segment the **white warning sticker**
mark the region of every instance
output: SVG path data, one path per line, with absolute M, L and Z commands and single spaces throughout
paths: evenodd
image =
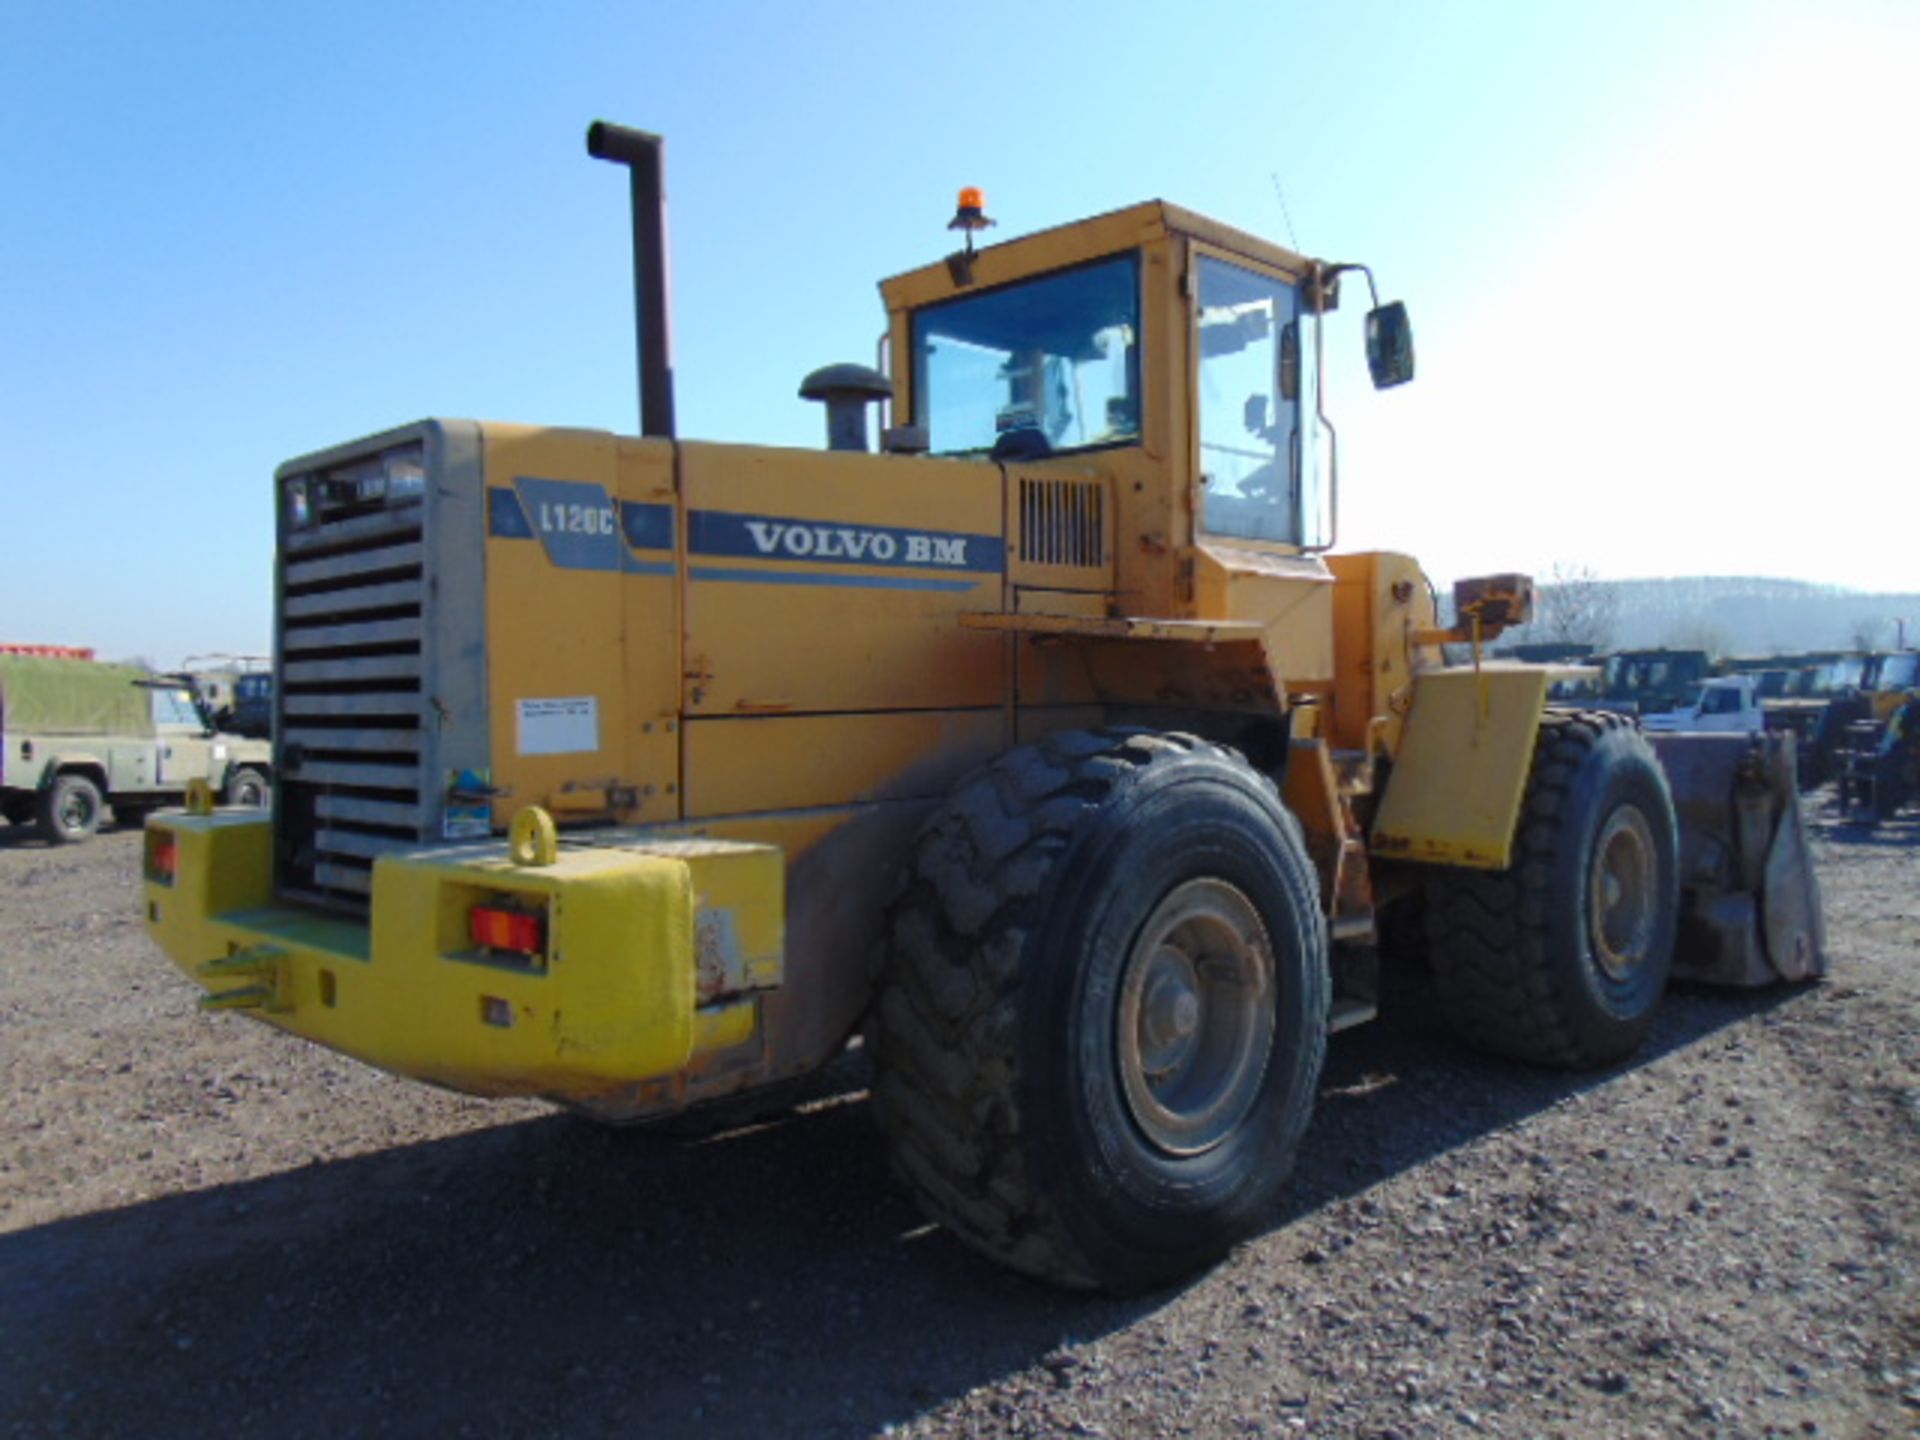
M 521 699 L 517 702 L 518 720 L 518 753 L 522 755 L 547 755 L 597 752 L 600 748 L 597 697 L 587 696 Z

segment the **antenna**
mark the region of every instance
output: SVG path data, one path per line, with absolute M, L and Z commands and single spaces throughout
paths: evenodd
M 1295 232 L 1289 209 L 1277 171 L 1272 171 L 1270 177 L 1287 229 L 1291 248 L 1297 253 L 1302 253 Z

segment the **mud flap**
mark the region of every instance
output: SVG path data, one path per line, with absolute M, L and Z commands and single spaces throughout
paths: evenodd
M 1793 735 L 1780 732 L 1762 735 L 1684 734 L 1647 735 L 1666 773 L 1680 827 L 1681 923 L 1673 973 L 1675 977 L 1708 983 L 1751 987 L 1824 975 L 1826 962 L 1822 907 L 1798 798 Z

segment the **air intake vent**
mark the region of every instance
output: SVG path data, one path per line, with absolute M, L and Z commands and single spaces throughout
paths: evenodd
M 1034 565 L 1099 568 L 1105 566 L 1105 489 L 1099 482 L 1046 479 L 1022 479 L 1019 483 L 1020 525 L 1020 559 Z

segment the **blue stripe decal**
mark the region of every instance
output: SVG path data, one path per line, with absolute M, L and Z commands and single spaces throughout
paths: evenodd
M 858 575 L 830 572 L 800 572 L 694 566 L 688 570 L 692 580 L 771 584 L 825 586 L 851 588 L 954 592 L 975 590 L 981 582 L 977 580 L 941 579 L 905 576 L 897 577 Z
M 674 506 L 613 501 L 602 485 L 521 475 L 513 488 L 488 487 L 489 533 L 499 538 L 539 539 L 550 562 L 560 568 L 657 576 L 675 576 L 678 567 L 671 561 L 637 558 L 634 550 L 672 550 L 675 536 Z M 695 554 L 796 562 L 841 561 L 875 568 L 963 571 L 981 577 L 1004 569 L 1005 546 L 1000 536 L 868 526 L 697 509 L 688 514 L 688 546 Z M 689 578 L 706 581 L 928 592 L 965 592 L 977 589 L 981 579 L 861 575 L 834 570 L 790 571 L 694 566 Z
M 527 539 L 533 538 L 533 531 L 518 497 L 510 488 L 494 486 L 488 489 L 489 534 L 497 537 Z
M 674 507 L 667 504 L 648 504 L 622 501 L 621 520 L 627 544 L 635 549 L 650 550 L 671 550 L 674 546 Z
M 688 548 L 691 553 L 710 556 L 813 562 L 837 562 L 884 568 L 903 568 L 1000 573 L 1004 567 L 1004 543 L 1001 536 L 848 523 L 709 510 L 693 510 L 688 513 Z

